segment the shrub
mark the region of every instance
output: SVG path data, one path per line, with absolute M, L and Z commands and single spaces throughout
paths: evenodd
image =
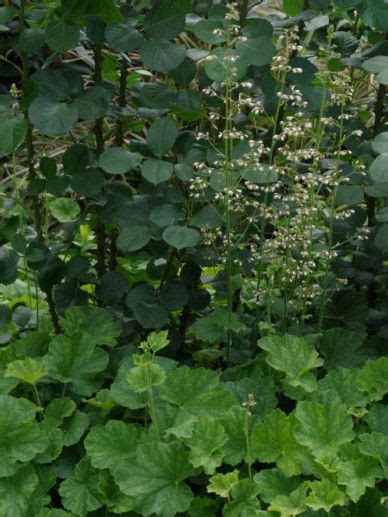
M 386 87 L 388 83 L 387 6 L 384 0 L 287 0 L 261 3 L 176 0 L 98 0 L 22 1 L 6 1 L 0 9 L 1 37 L 0 151 L 2 159 L 0 203 L 0 453 L 0 515 L 16 517 L 71 515 L 246 516 L 386 516 L 388 359 L 384 347 L 387 333 L 388 149 Z

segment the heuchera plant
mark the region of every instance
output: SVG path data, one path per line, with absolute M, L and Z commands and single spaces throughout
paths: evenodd
M 388 337 L 388 136 L 387 103 L 388 67 L 388 5 L 385 0 L 292 0 L 221 2 L 209 0 L 3 0 L 0 7 L 1 77 L 0 110 L 0 517 L 127 516 L 251 517 L 256 516 L 388 517 L 388 358 L 385 345 Z

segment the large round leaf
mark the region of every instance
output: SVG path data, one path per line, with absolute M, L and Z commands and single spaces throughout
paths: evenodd
M 269 64 L 276 52 L 276 49 L 271 39 L 265 36 L 259 36 L 258 38 L 252 39 L 248 39 L 244 42 L 240 42 L 236 45 L 237 51 L 241 59 L 245 60 L 248 64 L 258 66 L 263 66 Z
M 23 117 L 16 117 L 12 118 L 5 118 L 0 121 L 0 152 L 9 153 L 14 152 L 23 142 L 27 132 L 27 123 Z
M 148 227 L 144 226 L 138 226 L 129 226 L 122 229 L 119 234 L 117 240 L 117 246 L 124 252 L 130 252 L 134 251 L 139 250 L 145 246 L 150 241 L 151 235 Z
M 376 183 L 381 183 L 388 182 L 388 153 L 383 153 L 374 160 L 369 169 L 369 173 L 372 180 Z
M 137 30 L 133 28 L 132 24 L 129 20 L 129 22 L 118 23 L 114 23 L 107 26 L 105 33 L 106 40 L 110 47 L 114 50 L 118 52 L 130 52 L 138 49 L 144 40 L 141 35 Z
M 169 162 L 161 160 L 152 159 L 148 159 L 142 164 L 141 171 L 143 177 L 148 181 L 156 185 L 163 182 L 168 180 L 172 176 L 173 172 L 173 165 Z
M 163 234 L 163 238 L 167 243 L 181 251 L 182 248 L 192 247 L 199 243 L 201 237 L 199 232 L 194 229 L 182 226 L 170 226 L 164 230 Z
M 185 23 L 185 15 L 190 12 L 192 8 L 192 4 L 190 0 L 158 0 L 145 18 L 144 23 L 145 32 L 152 37 L 171 39 L 178 35 L 184 29 Z
M 112 174 L 123 174 L 136 167 L 140 164 L 141 160 L 141 156 L 137 153 L 133 153 L 123 148 L 119 147 L 113 147 L 104 151 L 101 155 L 98 162 L 99 167 L 103 169 L 106 172 Z
M 77 202 L 71 199 L 67 198 L 57 198 L 50 203 L 49 208 L 51 213 L 59 222 L 64 223 L 74 221 L 78 216 L 80 212 L 80 208 Z
M 146 42 L 142 47 L 141 51 L 141 55 L 144 65 L 158 72 L 165 72 L 177 68 L 182 63 L 186 56 L 186 47 L 183 45 L 178 45 L 163 39 L 156 40 L 152 39 Z
M 107 89 L 97 85 L 98 86 L 93 86 L 85 91 L 82 95 L 77 98 L 75 102 L 79 112 L 79 117 L 84 120 L 94 120 L 103 117 L 108 111 L 111 99 L 111 95 Z
M 48 136 L 58 136 L 63 135 L 72 130 L 77 120 L 79 115 L 77 106 L 73 103 L 59 102 L 43 96 L 38 96 L 31 104 L 29 110 L 29 114 L 31 121 L 40 132 Z
M 59 21 L 51 23 L 47 26 L 46 31 L 46 40 L 51 49 L 57 52 L 64 52 L 69 49 L 76 46 L 79 40 L 80 30 L 79 26 L 65 21 L 61 18 Z
M 3 247 L 0 247 L 0 283 L 7 285 L 13 283 L 16 278 L 17 274 L 17 265 L 19 257 L 18 253 L 15 250 Z
M 70 184 L 73 190 L 78 194 L 82 196 L 89 197 L 94 195 L 98 193 L 101 189 L 104 182 L 104 176 L 102 172 L 98 169 L 88 169 L 77 174 L 72 175 L 70 180 Z
M 205 70 L 209 78 L 214 81 L 221 83 L 225 80 L 228 75 L 230 76 L 230 60 L 237 58 L 233 66 L 236 70 L 235 80 L 241 80 L 245 75 L 248 68 L 248 61 L 239 57 L 233 49 L 222 48 L 218 47 L 211 52 L 211 59 L 206 62 L 205 66 Z
M 382 132 L 375 137 L 371 144 L 374 151 L 379 154 L 388 153 L 388 132 Z
M 148 146 L 156 156 L 161 157 L 171 150 L 175 142 L 178 135 L 178 131 L 175 123 L 171 117 L 165 117 L 152 124 L 148 131 L 146 141 Z

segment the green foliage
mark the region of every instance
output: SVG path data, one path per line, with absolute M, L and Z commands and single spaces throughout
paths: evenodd
M 0 517 L 133 516 L 245 517 L 282 516 L 382 517 L 387 515 L 388 441 L 387 277 L 388 231 L 387 3 L 383 0 L 286 0 L 274 2 L 193 0 L 63 0 L 45 1 L 5 1 L 0 8 L 1 48 L 0 153 Z

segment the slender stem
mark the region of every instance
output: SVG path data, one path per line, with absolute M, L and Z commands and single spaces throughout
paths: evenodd
M 37 275 L 35 270 L 34 272 L 34 278 L 35 294 L 35 298 L 36 308 L 35 306 L 36 312 L 36 329 L 39 330 L 39 320 L 40 316 L 39 311 L 39 305 L 38 288 Z
M 148 386 L 147 390 L 148 398 L 148 405 L 150 413 L 152 423 L 155 433 L 156 437 L 159 442 L 160 438 L 160 435 L 157 417 L 156 414 L 154 401 L 152 383 L 152 378 L 151 363 L 149 360 L 147 367 L 147 380 Z
M 232 274 L 232 227 L 230 203 L 230 199 L 231 179 L 230 172 L 232 153 L 232 144 L 230 134 L 232 127 L 232 106 L 231 73 L 229 61 L 228 60 L 226 69 L 225 88 L 225 124 L 224 147 L 224 175 L 226 195 L 225 197 L 226 205 L 226 275 L 227 301 L 227 316 L 229 327 L 230 326 L 233 310 L 233 297 Z M 227 333 L 227 362 L 230 362 L 230 356 L 232 340 L 232 335 L 230 329 L 228 328 Z M 230 40 L 230 32 L 228 29 L 228 49 L 231 43 Z
M 258 335 L 258 327 L 260 319 L 260 311 L 259 292 L 261 284 L 263 264 L 262 256 L 264 249 L 264 241 L 266 221 L 265 217 L 262 218 L 259 235 L 259 257 L 258 266 L 256 272 L 256 300 L 255 317 L 251 337 L 251 346 L 255 348 Z M 282 100 L 278 101 L 274 118 L 273 135 L 277 134 L 281 114 Z M 276 140 L 272 138 L 270 151 L 269 166 L 272 166 L 275 156 Z M 280 94 L 284 93 L 285 85 L 285 75 L 283 75 L 280 84 Z M 267 189 L 264 196 L 264 204 L 268 206 L 269 198 L 269 194 Z M 267 178 L 269 178 L 270 169 L 268 167 Z
M 322 333 L 325 315 L 325 312 L 327 297 L 328 277 L 330 268 L 331 254 L 332 249 L 333 233 L 334 217 L 335 205 L 335 201 L 337 193 L 337 187 L 335 187 L 332 194 L 331 207 L 330 221 L 329 234 L 329 244 L 328 242 L 329 253 L 326 259 L 325 264 L 325 268 L 323 282 L 323 286 L 322 299 L 320 307 L 318 326 L 318 337 Z
M 64 383 L 61 395 L 62 400 L 65 396 L 67 388 L 67 383 Z
M 328 278 L 330 267 L 331 258 L 331 254 L 333 247 L 333 232 L 335 208 L 337 193 L 338 186 L 337 185 L 337 178 L 335 178 L 335 185 L 333 190 L 331 199 L 329 231 L 328 254 L 325 263 L 325 268 L 323 282 L 323 286 L 322 299 L 319 313 L 318 330 L 318 336 L 321 336 L 323 328 L 324 321 L 327 296 Z M 340 124 L 338 146 L 338 151 L 342 149 L 343 139 L 344 125 L 343 121 L 344 109 L 344 105 L 341 106 Z
M 246 445 L 246 462 L 248 469 L 248 473 L 250 481 L 254 480 L 253 479 L 252 474 L 252 460 L 251 447 L 250 432 L 250 428 L 249 424 L 250 414 L 246 410 L 244 417 L 244 430 Z
M 102 49 L 101 45 L 96 44 L 93 48 L 94 60 L 94 80 L 95 84 L 101 83 L 102 79 Z M 104 148 L 103 122 L 103 117 L 96 120 L 94 127 L 94 132 L 96 141 L 96 145 L 97 153 L 99 154 L 103 152 Z
M 241 0 L 240 11 L 240 26 L 242 27 L 245 25 L 247 16 L 248 15 L 249 5 L 249 0 Z
M 36 177 L 36 173 L 34 165 L 34 150 L 32 128 L 28 113 L 28 106 L 23 105 L 22 110 L 27 126 L 26 142 L 27 156 L 28 180 L 31 181 Z M 42 228 L 42 218 L 40 209 L 39 196 L 37 195 L 32 195 L 33 214 L 34 224 L 37 235 L 37 239 L 41 242 L 43 241 Z M 20 52 L 20 57 L 22 65 L 22 81 L 23 97 L 25 92 L 24 92 L 29 73 L 29 68 L 27 54 L 24 50 Z M 22 35 L 25 29 L 25 16 L 26 0 L 21 0 L 19 12 L 19 34 Z
M 39 393 L 37 389 L 35 384 L 33 384 L 31 385 L 33 390 L 34 396 L 36 403 L 39 407 L 42 407 L 42 405 Z
M 98 220 L 94 228 L 96 236 L 97 246 L 97 261 L 96 268 L 98 276 L 101 277 L 104 273 L 106 269 L 106 234 L 104 225 Z M 94 79 L 96 85 L 102 81 L 102 50 L 101 45 L 96 44 L 93 48 L 94 60 L 95 65 L 94 74 Z M 103 117 L 95 121 L 94 128 L 97 154 L 101 154 L 104 149 Z M 98 213 L 96 217 L 100 217 Z
M 118 104 L 120 108 L 126 108 L 126 84 L 128 68 L 128 63 L 124 56 L 121 60 L 120 75 L 120 79 L 118 99 Z M 116 146 L 122 146 L 124 142 L 124 123 L 122 119 L 118 118 L 116 124 L 116 129 L 115 142 Z
M 46 290 L 46 298 L 51 318 L 54 328 L 56 334 L 60 334 L 61 332 L 61 328 L 58 314 L 57 314 L 53 297 L 52 289 L 51 287 Z

